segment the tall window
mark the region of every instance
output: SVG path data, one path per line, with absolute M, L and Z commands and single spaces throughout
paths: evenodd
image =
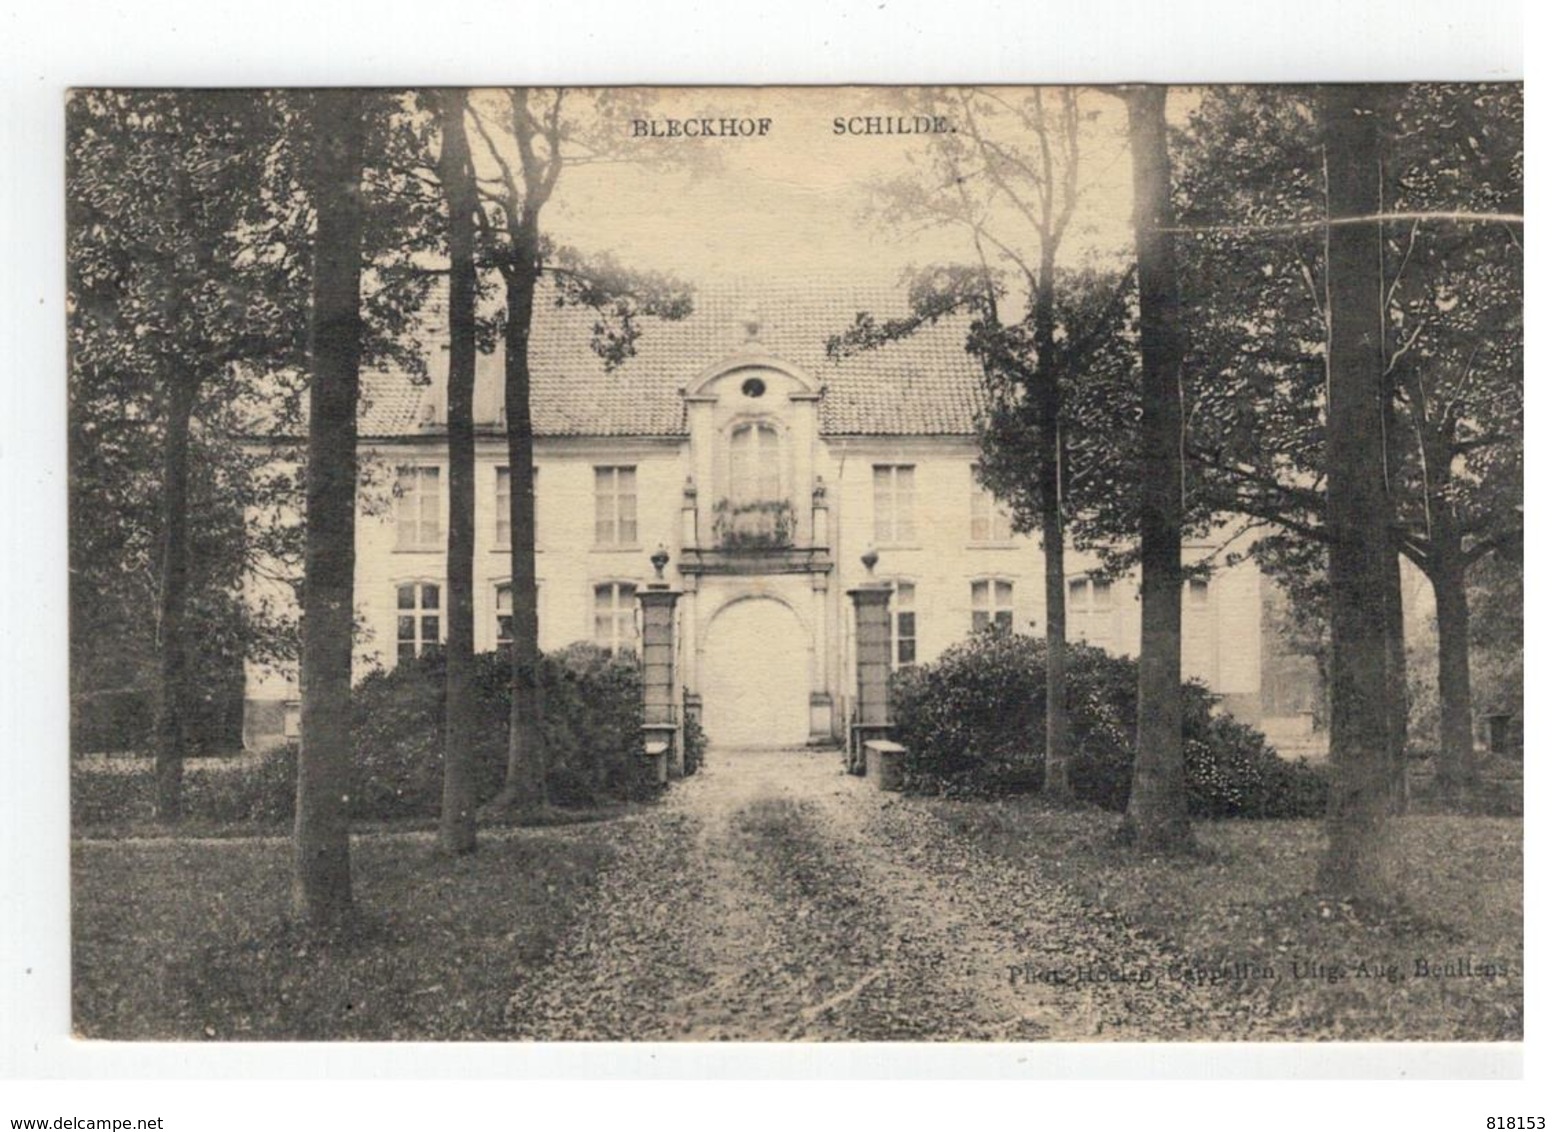
M 974 632 L 979 632 L 991 626 L 1002 632 L 1012 632 L 1014 620 L 1013 585 L 1011 581 L 995 579 L 976 579 L 971 584 L 972 628 Z
M 636 584 L 628 582 L 611 582 L 594 585 L 594 639 L 596 644 L 612 651 L 636 651 L 635 611 Z
M 897 545 L 916 543 L 915 512 L 915 468 L 911 465 L 875 465 L 874 470 L 874 497 L 875 543 L 879 545 Z
M 495 529 L 495 545 L 499 548 L 511 548 L 511 479 L 509 467 L 497 467 L 496 472 L 496 481 L 495 504 L 496 508 Z
M 1214 646 L 1210 602 L 1211 593 L 1209 579 L 1194 577 L 1187 580 L 1184 589 L 1182 628 L 1182 664 L 1187 675 L 1211 679 L 1214 674 Z
M 915 584 L 907 581 L 897 581 L 895 585 L 894 609 L 892 615 L 893 645 L 893 658 L 896 668 L 915 664 L 917 659 L 917 628 L 915 606 Z
M 992 494 L 973 479 L 970 500 L 970 541 L 974 543 L 995 543 L 1006 542 L 1012 537 L 1009 517 L 997 504 Z
M 510 647 L 513 642 L 513 590 L 510 582 L 496 583 L 495 591 L 496 644 L 498 648 Z M 536 582 L 536 600 L 538 601 L 540 584 Z
M 775 501 L 781 497 L 779 444 L 777 430 L 767 424 L 753 423 L 736 427 L 730 437 L 730 466 L 729 497 L 734 504 Z
M 511 479 L 509 467 L 504 466 L 496 467 L 495 516 L 495 549 L 511 549 Z M 538 499 L 537 482 L 539 469 L 536 467 L 531 470 L 532 482 L 536 487 L 535 522 L 535 542 L 539 544 L 538 518 Z
M 397 529 L 396 550 L 440 550 L 442 541 L 440 480 L 440 468 L 435 466 L 406 466 L 398 468 L 396 484 L 396 511 Z
M 602 547 L 632 547 L 638 543 L 636 467 L 632 466 L 602 466 L 595 468 L 596 545 Z
M 1070 624 L 1073 636 L 1105 648 L 1112 642 L 1114 621 L 1113 586 L 1107 579 L 1085 577 L 1072 579 L 1068 583 Z
M 511 583 L 500 583 L 496 586 L 495 597 L 496 621 L 496 643 L 498 648 L 511 647 L 513 640 L 513 592 Z
M 397 585 L 397 655 L 400 660 L 412 659 L 435 650 L 440 646 L 441 630 L 440 585 L 428 582 L 408 582 Z

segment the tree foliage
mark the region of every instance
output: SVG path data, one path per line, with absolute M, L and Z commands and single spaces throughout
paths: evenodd
M 230 406 L 256 366 L 296 363 L 300 348 L 299 320 L 293 317 L 306 271 L 283 236 L 289 218 L 266 191 L 285 162 L 283 113 L 276 102 L 251 92 L 80 91 L 67 107 L 67 295 L 70 379 L 73 684 L 84 702 L 98 689 L 149 686 L 157 702 L 155 740 L 159 815 L 176 820 L 181 810 L 182 759 L 187 745 L 232 739 L 190 726 L 212 693 L 237 694 L 243 656 L 284 652 L 283 626 L 260 610 L 249 616 L 237 600 L 238 587 L 265 538 L 245 523 L 244 508 L 261 493 L 286 492 L 290 485 L 255 475 L 255 463 L 229 439 Z M 215 680 L 195 682 L 193 672 L 224 673 Z
M 608 256 L 594 259 L 556 242 L 542 229 L 541 218 L 567 166 L 602 158 L 622 134 L 619 118 L 640 94 L 515 88 L 472 98 L 470 120 L 482 143 L 473 156 L 483 202 L 476 215 L 482 237 L 484 263 L 501 277 L 504 302 L 498 321 L 504 352 L 504 400 L 507 418 L 508 465 L 511 470 L 510 514 L 513 647 L 508 777 L 497 805 L 529 811 L 545 803 L 544 684 L 540 681 L 534 519 L 534 439 L 531 410 L 530 342 L 537 300 L 583 306 L 598 311 L 590 342 L 607 369 L 633 355 L 642 317 L 681 318 L 691 311 L 690 289 L 660 273 L 628 271 Z
M 187 637 L 193 669 L 235 672 L 243 658 L 291 667 L 297 656 L 295 612 L 290 601 L 240 600 L 242 580 L 260 576 L 295 587 L 301 560 L 301 469 L 283 458 L 301 425 L 308 377 L 303 350 L 314 209 L 305 171 L 312 92 L 82 90 L 67 105 L 67 241 L 73 689 L 85 698 L 102 689 L 157 686 L 158 605 L 167 522 L 165 454 L 177 395 L 190 396 L 187 466 L 200 470 L 187 485 Z M 364 243 L 370 264 L 364 282 L 365 356 L 370 364 L 391 360 L 413 373 L 424 368 L 414 313 L 433 278 L 420 262 L 442 231 L 414 158 L 425 130 L 400 95 L 367 96 Z
M 966 233 L 970 266 L 940 267 L 918 272 L 910 285 L 910 315 L 881 324 L 867 311 L 827 346 L 833 357 L 907 335 L 956 311 L 972 311 L 966 348 L 982 362 L 989 407 L 981 425 L 979 476 L 1000 497 L 1011 503 L 1016 530 L 1040 529 L 1044 565 L 1045 631 L 1048 644 L 1046 735 L 1048 790 L 1059 797 L 1070 793 L 1067 771 L 1068 731 L 1065 712 L 1066 576 L 1064 562 L 1068 513 L 1064 460 L 1069 391 L 1088 352 L 1106 338 L 1116 302 L 1087 311 L 1099 324 L 1077 327 L 1064 321 L 1084 304 L 1069 304 L 1058 258 L 1075 222 L 1082 194 L 1081 140 L 1095 113 L 1082 110 L 1078 90 L 1034 88 L 940 90 L 920 95 L 919 112 L 950 115 L 960 124 L 956 131 L 933 136 L 924 167 L 879 188 L 880 218 L 904 228 L 952 228 Z
M 1397 548 L 1430 576 L 1444 620 L 1439 683 L 1453 738 L 1443 742 L 1443 772 L 1461 775 L 1471 754 L 1464 571 L 1484 555 L 1517 549 L 1521 528 L 1521 137 L 1521 90 L 1511 85 L 1417 84 L 1389 90 L 1383 114 L 1383 174 L 1377 207 L 1399 218 L 1385 223 L 1375 283 L 1383 295 L 1384 377 L 1388 392 L 1388 476 Z M 1311 551 L 1294 551 L 1292 540 L 1323 540 L 1326 302 L 1323 169 L 1310 90 L 1218 87 L 1206 94 L 1178 140 L 1183 155 L 1177 192 L 1188 257 L 1194 379 L 1189 416 L 1190 491 L 1211 508 L 1240 513 L 1267 525 L 1254 551 L 1289 589 L 1305 589 Z M 1308 615 L 1322 607 L 1300 602 Z

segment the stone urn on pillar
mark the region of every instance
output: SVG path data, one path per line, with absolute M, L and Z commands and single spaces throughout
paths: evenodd
M 652 764 L 655 776 L 661 784 L 682 773 L 684 752 L 676 699 L 675 610 L 679 595 L 663 577 L 669 558 L 668 551 L 661 545 L 650 558 L 655 570 L 655 579 L 637 593 L 642 615 L 642 693 L 644 748 Z
M 871 546 L 861 558 L 866 570 L 866 581 L 846 592 L 853 603 L 855 630 L 854 634 L 857 681 L 856 712 L 849 737 L 847 764 L 850 773 L 863 774 L 865 744 L 872 740 L 889 738 L 891 731 L 889 703 L 889 683 L 891 672 L 891 644 L 890 601 L 893 589 L 889 582 L 876 579 L 873 573 L 879 555 Z

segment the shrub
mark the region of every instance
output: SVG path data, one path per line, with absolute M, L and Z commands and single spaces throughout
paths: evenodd
M 544 704 L 542 737 L 546 754 L 546 785 L 551 802 L 564 806 L 589 806 L 613 798 L 640 796 L 650 788 L 648 770 L 641 752 L 639 666 L 634 656 L 615 657 L 591 644 L 581 643 L 542 658 L 539 679 Z M 354 788 L 351 809 L 354 817 L 436 816 L 441 804 L 444 709 L 444 661 L 435 655 L 367 676 L 353 694 Z M 510 667 L 506 653 L 487 653 L 476 656 L 474 727 L 477 802 L 483 804 L 498 795 L 505 778 L 510 697 Z
M 295 747 L 287 746 L 225 766 L 210 768 L 187 766 L 184 778 L 184 804 L 187 815 L 222 823 L 285 824 L 293 819 L 295 807 L 297 753 Z
M 897 735 L 908 749 L 907 780 L 909 790 L 949 793 L 1007 793 L 1039 790 L 1044 772 L 1046 642 L 1017 634 L 986 632 L 948 649 L 936 662 L 898 672 L 891 688 Z M 1196 817 L 1286 817 L 1319 815 L 1326 801 L 1326 777 L 1309 765 L 1281 760 L 1257 730 L 1212 711 L 1213 698 L 1200 682 L 1183 684 L 1183 736 L 1191 810 Z M 1130 788 L 1137 723 L 1137 661 L 1082 644 L 1069 645 L 1067 703 L 1071 733 L 1070 781 L 1078 798 L 1117 812 L 1125 809 Z
M 194 823 L 281 825 L 291 820 L 295 808 L 296 750 L 285 748 L 263 754 L 231 759 L 186 759 L 183 777 L 183 806 L 185 818 Z M 71 769 L 71 821 L 78 826 L 146 822 L 155 819 L 155 781 L 151 759 L 145 757 L 74 759 Z
M 652 777 L 642 748 L 641 669 L 635 653 L 617 657 L 590 643 L 578 642 L 546 658 L 544 732 L 547 790 L 552 801 L 560 805 L 591 805 L 610 798 L 638 797 L 650 792 Z M 502 681 L 502 705 L 506 712 L 506 681 Z
M 687 716 L 684 721 L 683 743 L 684 747 L 684 772 L 687 776 L 695 774 L 704 761 L 708 743 L 706 734 L 698 720 Z
M 639 666 L 634 656 L 615 657 L 591 644 L 580 643 L 541 659 L 540 682 L 545 705 L 542 735 L 547 756 L 546 783 L 551 803 L 583 808 L 613 799 L 643 797 L 657 789 L 641 747 Z M 443 769 L 444 661 L 435 655 L 367 676 L 353 692 L 353 750 L 349 813 L 353 819 L 431 818 L 440 813 Z M 188 760 L 184 768 L 184 809 L 188 818 L 222 823 L 280 824 L 290 820 L 295 808 L 296 750 L 290 748 L 240 760 Z M 71 773 L 72 819 L 78 826 L 152 819 L 155 785 L 149 757 L 74 760 Z M 505 654 L 487 653 L 475 657 L 473 730 L 477 802 L 494 799 L 505 781 L 511 667 Z
M 154 818 L 155 790 L 151 760 L 147 758 L 122 758 L 85 760 L 74 758 L 70 767 L 70 816 L 73 826 L 89 826 L 125 821 L 134 822 Z

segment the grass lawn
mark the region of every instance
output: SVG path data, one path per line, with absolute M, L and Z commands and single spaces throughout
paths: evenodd
M 1113 842 L 1116 815 L 1046 806 L 1038 797 L 986 803 L 933 800 L 930 812 L 984 849 L 1064 882 L 1095 910 L 1158 940 L 1181 961 L 1177 976 L 1219 980 L 1227 993 L 1245 998 L 1248 1036 L 1285 1039 L 1520 1040 L 1522 1036 L 1522 820 L 1517 818 L 1422 815 L 1396 819 L 1398 906 L 1384 909 L 1356 908 L 1317 897 L 1312 887 L 1325 836 L 1319 821 L 1202 821 L 1194 828 L 1202 852 L 1187 860 L 1140 860 Z
M 353 862 L 360 921 L 347 937 L 327 945 L 308 940 L 287 921 L 291 847 L 284 838 L 211 840 L 185 839 L 77 843 L 73 850 L 74 1020 L 80 1037 L 116 1039 L 491 1039 L 505 1036 L 504 1010 L 521 968 L 544 963 L 613 851 L 608 823 L 541 831 L 492 831 L 474 856 L 455 860 L 438 854 L 431 834 L 411 833 L 354 838 Z

